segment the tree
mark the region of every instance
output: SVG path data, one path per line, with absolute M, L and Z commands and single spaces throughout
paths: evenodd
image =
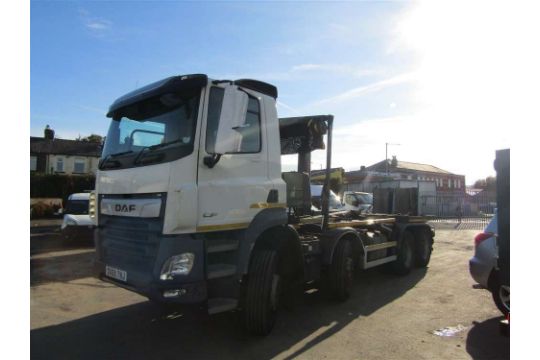
M 81 139 L 81 141 L 89 142 L 102 143 L 103 139 L 102 135 L 92 134 L 88 136 Z

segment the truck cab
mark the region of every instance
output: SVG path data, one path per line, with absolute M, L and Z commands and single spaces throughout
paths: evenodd
M 98 226 L 96 237 L 98 274 L 104 279 L 138 292 L 156 301 L 189 303 L 205 301 L 211 295 L 207 281 L 241 274 L 247 266 L 247 260 L 238 261 L 237 254 L 220 250 L 231 249 L 249 252 L 252 244 L 241 241 L 247 236 L 256 238 L 267 228 L 287 224 L 285 183 L 281 176 L 280 153 L 279 128 L 275 103 L 278 90 L 271 85 L 252 80 L 214 81 L 203 74 L 169 77 L 123 96 L 112 104 L 107 115 L 111 120 L 97 176 L 93 215 Z M 228 295 L 237 297 L 237 279 L 226 279 L 233 284 Z

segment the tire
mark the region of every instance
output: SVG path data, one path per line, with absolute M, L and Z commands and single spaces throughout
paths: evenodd
M 266 335 L 270 333 L 276 321 L 280 294 L 280 277 L 277 273 L 277 252 L 270 250 L 255 252 L 251 261 L 248 274 L 248 279 L 246 288 L 243 315 L 245 328 L 250 333 L 256 335 Z
M 415 263 L 417 267 L 421 268 L 425 268 L 429 263 L 433 247 L 433 240 L 430 234 L 426 231 L 424 230 L 416 232 L 417 237 L 415 240 Z
M 342 239 L 338 243 L 334 251 L 332 262 L 328 270 L 327 278 L 325 280 L 325 291 L 330 298 L 339 301 L 344 301 L 348 299 L 352 293 L 354 274 L 354 262 L 352 248 L 350 241 Z
M 413 233 L 409 231 L 405 231 L 403 235 L 401 246 L 398 250 L 397 257 L 396 261 L 392 262 L 391 264 L 393 272 L 398 275 L 406 275 L 411 271 L 414 266 L 415 262 L 414 241 L 414 237 Z
M 510 311 L 510 287 L 506 286 L 500 284 L 499 276 L 497 272 L 493 272 L 490 287 L 490 291 L 492 295 L 493 300 L 495 304 L 501 313 L 506 316 Z

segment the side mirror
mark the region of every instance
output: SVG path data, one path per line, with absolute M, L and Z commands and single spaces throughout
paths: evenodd
M 215 152 L 218 154 L 224 154 L 239 151 L 241 143 L 242 137 L 240 130 L 244 128 L 245 116 L 247 110 L 248 100 L 248 96 L 245 92 L 238 90 L 236 86 L 228 86 L 225 90 L 219 122 L 215 145 Z

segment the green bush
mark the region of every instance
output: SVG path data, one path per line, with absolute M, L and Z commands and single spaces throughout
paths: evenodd
M 74 193 L 82 192 L 86 190 L 93 190 L 95 187 L 95 175 L 75 175 L 39 174 L 30 174 L 30 198 L 62 198 L 65 202 L 68 196 Z

